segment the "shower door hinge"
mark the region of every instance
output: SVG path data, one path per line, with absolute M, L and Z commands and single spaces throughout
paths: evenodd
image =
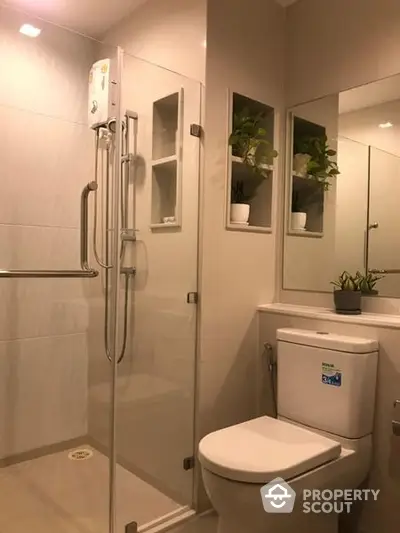
M 137 533 L 138 531 L 138 526 L 137 522 L 133 521 L 135 522 L 133 522 L 126 524 L 125 529 L 125 533 Z
M 195 464 L 195 457 L 193 456 L 188 457 L 184 458 L 183 463 L 183 469 L 185 470 L 189 470 L 194 468 Z
M 197 304 L 198 302 L 198 293 L 196 292 L 188 292 L 187 295 L 187 303 L 190 304 Z
M 201 138 L 202 134 L 202 129 L 201 125 L 197 124 L 191 124 L 190 127 L 190 135 L 195 136 L 193 137 Z

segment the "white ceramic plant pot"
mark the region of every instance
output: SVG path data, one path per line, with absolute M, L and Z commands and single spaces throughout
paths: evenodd
M 304 154 L 300 153 L 299 154 L 295 154 L 293 158 L 293 170 L 294 174 L 301 176 L 307 176 L 307 170 L 308 164 L 311 158 L 312 157 L 308 154 Z
M 248 204 L 234 203 L 235 204 L 231 204 L 230 219 L 233 223 L 245 224 L 248 222 L 250 211 L 250 205 Z
M 305 231 L 307 219 L 307 213 L 303 212 L 297 212 L 291 214 L 291 229 L 294 231 Z

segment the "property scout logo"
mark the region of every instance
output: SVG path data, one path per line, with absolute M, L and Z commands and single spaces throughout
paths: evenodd
M 318 514 L 323 513 L 350 513 L 351 505 L 356 501 L 360 501 L 377 500 L 380 490 L 368 489 L 336 489 L 332 490 L 328 489 L 321 490 L 315 489 L 305 489 L 298 495 L 302 497 L 300 504 L 304 513 L 314 513 Z M 261 497 L 264 510 L 269 513 L 292 513 L 296 498 L 296 492 L 281 478 L 276 478 L 261 488 Z

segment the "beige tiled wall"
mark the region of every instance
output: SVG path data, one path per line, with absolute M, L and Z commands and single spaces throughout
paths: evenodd
M 37 20 L 43 34 L 36 41 L 18 33 L 19 26 L 26 21 L 23 14 L 0 7 L 0 67 L 2 71 L 0 93 L 0 120 L 2 131 L 0 145 L 0 268 L 5 269 L 79 269 L 79 232 L 80 194 L 83 187 L 92 177 L 92 136 L 86 126 L 87 86 L 88 73 L 93 57 L 93 42 Z M 88 344 L 86 331 L 92 320 L 91 300 L 95 293 L 92 280 L 35 279 L 15 280 L 0 279 L 0 459 L 82 436 L 87 430 L 87 392 Z

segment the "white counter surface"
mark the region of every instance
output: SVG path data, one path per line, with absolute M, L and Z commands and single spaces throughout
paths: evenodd
M 353 324 L 366 325 L 387 328 L 400 329 L 400 316 L 387 314 L 363 313 L 360 315 L 344 315 L 336 314 L 333 310 L 320 307 L 313 307 L 287 304 L 277 303 L 272 304 L 267 304 L 258 306 L 258 311 L 260 312 L 302 317 L 327 321 L 342 322 Z

